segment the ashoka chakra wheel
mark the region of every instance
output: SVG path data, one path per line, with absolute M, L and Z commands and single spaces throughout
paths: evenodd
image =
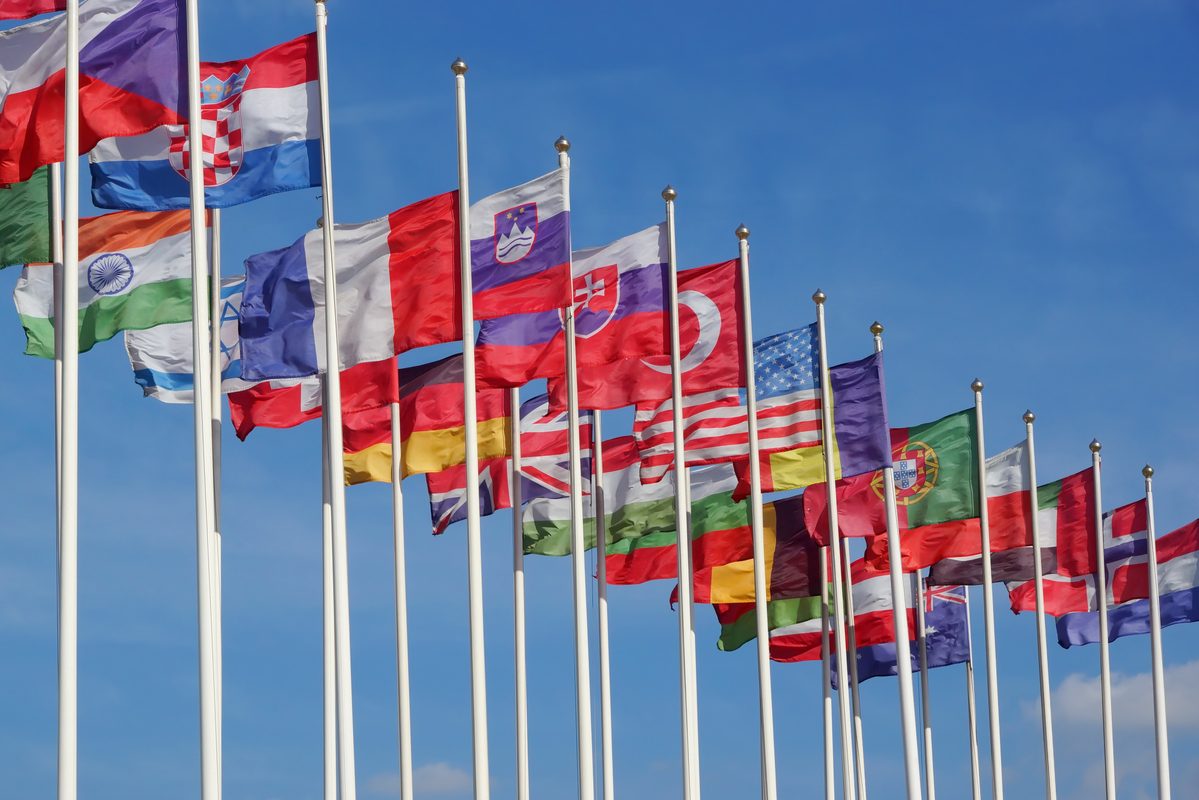
M 89 285 L 97 293 L 103 295 L 113 295 L 119 293 L 130 285 L 133 275 L 133 267 L 130 260 L 125 255 L 118 253 L 102 255 L 92 262 L 88 268 L 87 275 Z

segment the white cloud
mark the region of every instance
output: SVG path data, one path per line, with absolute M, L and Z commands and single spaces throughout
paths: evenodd
M 1100 724 L 1100 693 L 1099 678 L 1077 673 L 1067 676 L 1053 691 L 1053 707 L 1055 722 L 1059 721 L 1065 725 L 1096 726 Z M 1121 729 L 1152 730 L 1154 723 L 1153 715 L 1151 675 L 1147 672 L 1133 675 L 1112 674 L 1112 704 L 1114 721 Z M 1199 730 L 1199 703 L 1195 703 L 1193 687 L 1199 684 L 1199 660 L 1168 667 L 1165 671 L 1169 727 L 1174 731 Z M 1034 704 L 1033 711 L 1040 714 Z
M 446 762 L 437 762 L 416 767 L 413 773 L 413 787 L 415 792 L 421 795 L 444 796 L 456 796 L 469 794 L 473 788 L 473 779 L 469 773 Z M 369 793 L 379 795 L 397 795 L 400 789 L 399 775 L 394 773 L 375 775 L 367 781 L 367 789 Z

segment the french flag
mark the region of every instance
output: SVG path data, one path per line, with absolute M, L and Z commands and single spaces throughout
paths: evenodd
M 307 34 L 269 49 L 246 60 L 201 64 L 203 167 L 207 208 L 225 208 L 280 192 L 314 187 L 320 184 L 320 118 L 315 34 Z M 105 139 L 90 153 L 93 204 L 102 208 L 150 211 L 187 208 L 189 204 L 188 183 L 192 160 L 187 149 L 188 126 L 167 124 L 141 136 Z
M 186 117 L 185 22 L 181 0 L 90 0 L 80 6 L 80 152 L 88 152 L 103 138 L 140 135 L 162 125 L 182 124 Z M 27 180 L 38 167 L 64 159 L 64 112 L 66 44 L 66 17 L 58 15 L 0 32 L 0 185 Z

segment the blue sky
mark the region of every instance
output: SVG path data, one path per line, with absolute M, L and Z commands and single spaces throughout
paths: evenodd
M 1108 507 L 1136 499 L 1144 462 L 1156 465 L 1159 528 L 1164 533 L 1199 514 L 1193 474 L 1199 431 L 1192 419 L 1199 361 L 1191 347 L 1199 249 L 1199 11 L 1185 1 L 1008 3 L 999 8 L 869 3 L 846 9 L 796 3 L 543 5 L 331 3 L 332 124 L 338 220 L 364 220 L 456 185 L 451 59 L 468 60 L 472 192 L 477 198 L 553 168 L 556 136 L 572 138 L 574 242 L 597 245 L 660 220 L 662 186 L 677 186 L 681 266 L 732 258 L 738 222 L 752 227 L 754 322 L 759 335 L 811 322 L 811 291 L 826 290 L 833 361 L 864 356 L 872 319 L 886 324 L 890 410 L 895 424 L 916 424 L 969 405 L 971 378 L 985 379 L 989 452 L 1015 443 L 1025 407 L 1038 412 L 1039 471 L 1044 480 L 1083 468 L 1092 436 L 1103 440 Z M 118 339 L 81 358 L 80 639 L 80 791 L 95 800 L 194 796 L 198 782 L 191 410 L 141 399 Z M 321 752 L 319 439 L 316 426 L 224 439 L 225 790 L 243 800 L 314 800 L 320 796 Z M 55 771 L 55 626 L 52 367 L 21 354 L 24 339 L 14 313 L 1 328 L 0 463 L 0 776 L 10 797 L 52 797 Z M 421 797 L 468 797 L 470 758 L 464 530 L 429 537 L 425 489 L 419 479 L 406 482 L 415 761 Z M 610 591 L 617 792 L 632 800 L 678 793 L 676 626 L 665 583 Z M 360 796 L 394 796 L 397 765 L 389 488 L 379 485 L 349 489 L 351 604 Z M 528 560 L 532 788 L 538 797 L 570 797 L 575 788 L 572 639 L 567 560 Z M 756 684 L 752 650 L 717 653 L 713 617 L 697 608 L 703 790 L 714 798 L 757 793 Z M 492 782 L 497 798 L 513 795 L 510 519 L 502 514 L 483 524 Z M 1032 619 L 1000 612 L 997 637 L 1007 779 L 1012 796 L 1035 795 L 1042 787 Z M 1095 797 L 1101 788 L 1095 649 L 1052 650 L 1062 798 Z M 773 673 L 782 796 L 797 797 L 820 786 L 819 665 L 776 665 Z M 1130 638 L 1112 646 L 1122 796 L 1148 798 L 1154 789 L 1145 638 Z M 238 58 L 312 29 L 311 2 L 204 3 L 202 39 L 206 59 Z M 225 214 L 227 274 L 247 255 L 293 242 L 320 214 L 316 190 L 269 198 Z M 1199 716 L 1191 690 L 1199 676 L 1199 631 L 1182 625 L 1165 631 L 1176 786 L 1199 779 Z M 963 670 L 949 667 L 931 675 L 939 789 L 944 797 L 967 796 Z M 881 678 L 863 685 L 870 796 L 901 796 L 895 682 Z M 609 414 L 608 436 L 627 431 L 629 416 Z M 0 274 L 0 291 L 10 292 L 19 271 Z

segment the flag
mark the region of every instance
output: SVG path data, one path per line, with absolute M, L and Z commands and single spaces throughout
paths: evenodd
M 1162 627 L 1199 620 L 1199 521 L 1195 521 L 1157 539 L 1159 601 Z M 1124 599 L 1109 607 L 1109 642 L 1124 636 L 1149 633 L 1150 627 L 1147 575 L 1146 568 L 1139 591 L 1127 593 L 1143 595 L 1136 599 Z M 1100 642 L 1098 612 L 1093 602 L 1088 611 L 1062 614 L 1057 620 L 1059 645 L 1067 647 Z
M 79 220 L 79 349 L 81 353 L 125 330 L 141 330 L 162 324 L 191 321 L 191 278 L 190 211 L 150 213 L 142 212 L 120 212 Z M 53 296 L 53 265 L 26 265 L 14 289 L 14 300 L 27 337 L 26 355 L 54 358 Z
M 1038 487 L 1038 517 L 1043 575 L 1049 575 L 1057 570 L 1059 542 L 1078 542 L 1094 535 L 1093 471 L 1089 468 L 1071 476 Z M 988 502 L 993 551 L 998 551 L 1001 545 L 1007 548 L 992 555 L 993 580 L 1007 582 L 1032 580 L 1034 569 L 1031 530 L 1028 523 L 1027 500 L 1022 503 L 1024 510 L 1020 515 L 1015 515 L 1013 498 L 998 500 L 990 494 L 993 490 L 991 458 L 988 462 Z M 933 564 L 928 581 L 933 584 L 958 584 L 977 585 L 982 583 L 981 555 L 950 557 Z M 997 514 L 997 504 L 1006 504 L 1009 514 Z M 1015 543 L 1022 539 L 1027 543 L 1018 547 Z
M 429 496 L 433 530 L 434 535 L 442 534 L 449 525 L 467 519 L 466 498 L 466 468 L 463 463 L 439 472 L 427 473 L 425 477 Z M 479 462 L 479 492 L 480 516 L 488 516 L 501 509 L 510 509 L 512 505 L 509 486 L 510 458 L 498 458 Z
M 463 355 L 457 354 L 428 364 L 401 369 L 398 376 L 402 454 L 402 476 L 441 471 L 464 462 L 466 448 L 464 410 Z M 371 481 L 390 482 L 392 466 L 391 412 L 388 406 L 343 415 L 346 483 L 351 485 Z M 476 394 L 477 450 L 480 462 L 510 455 L 511 412 L 506 389 L 482 389 Z
M 568 413 L 550 410 L 548 395 L 542 394 L 522 402 L 520 411 L 522 498 L 523 504 L 540 497 L 569 497 L 570 483 Z M 579 444 L 582 483 L 581 490 L 584 495 L 590 493 L 592 425 L 592 412 L 584 411 L 579 414 Z
M 0 186 L 0 268 L 21 264 L 52 262 L 51 236 L 52 226 L 50 203 L 49 167 L 39 167 L 27 181 Z
M 717 644 L 719 650 L 730 652 L 757 638 L 755 603 L 713 604 L 714 610 L 721 628 Z M 822 596 L 812 596 L 782 600 L 770 601 L 767 606 L 768 628 L 771 632 L 773 646 L 773 631 L 803 626 L 806 630 L 814 620 L 816 635 L 820 636 L 822 613 Z M 819 643 L 817 641 L 815 658 L 820 659 Z M 830 628 L 830 649 L 833 642 Z M 775 653 L 772 645 L 771 654 L 773 660 Z
M 200 64 L 205 205 L 210 208 L 224 208 L 281 192 L 320 186 L 320 115 L 315 34 L 307 34 L 269 49 L 245 60 Z M 163 125 L 141 136 L 109 138 L 98 143 L 89 158 L 92 180 L 92 201 L 97 207 L 146 211 L 189 208 L 190 157 L 187 124 Z
M 369 222 L 333 226 L 338 288 L 338 318 L 341 370 L 365 362 L 384 360 L 413 348 L 460 339 L 456 192 L 431 197 Z M 288 247 L 252 256 L 245 261 L 247 282 L 242 308 L 243 377 L 254 381 L 303 377 L 326 371 L 324 327 L 325 302 L 323 230 L 312 230 Z
M 255 427 L 290 428 L 322 416 L 322 388 L 320 379 L 311 378 L 306 380 L 273 381 L 256 384 L 245 390 L 229 394 L 230 418 L 237 436 L 243 441 Z M 345 369 L 340 374 L 343 415 L 351 416 L 372 409 L 389 406 L 398 399 L 397 376 L 394 361 L 389 359 L 381 362 L 368 362 Z
M 735 260 L 680 272 L 678 276 L 679 318 L 683 395 L 695 395 L 723 388 L 742 388 L 745 383 L 738 262 Z M 592 409 L 613 409 L 637 403 L 668 400 L 671 396 L 671 358 L 664 356 L 628 358 L 578 371 L 579 406 Z M 552 407 L 561 408 L 566 406 L 566 388 L 563 379 L 551 378 L 549 384 Z
M 139 135 L 163 124 L 178 124 L 186 120 L 185 17 L 181 0 L 89 0 L 79 6 L 80 129 L 79 151 L 88 152 L 104 137 Z M 67 16 L 57 15 L 0 32 L 0 185 L 27 180 L 38 167 L 64 160 L 64 106 Z
M 194 391 L 192 324 L 188 322 L 159 325 L 150 329 L 125 331 L 125 344 L 136 383 L 142 387 L 144 395 L 168 403 L 193 403 Z M 225 394 L 246 390 L 255 385 L 241 379 L 237 313 L 244 285 L 244 276 L 223 279 L 221 286 L 221 309 L 218 321 L 221 344 L 221 391 Z
M 0 19 L 7 20 L 19 20 L 57 11 L 64 11 L 66 7 L 66 0 L 0 0 Z
M 748 458 L 748 437 L 747 412 L 738 389 L 719 389 L 712 392 L 683 396 L 684 449 L 687 466 L 700 466 Z M 639 404 L 636 409 L 633 428 L 642 459 L 643 480 L 648 483 L 660 480 L 675 464 L 673 429 L 673 403 L 669 399 L 661 403 Z
M 573 252 L 575 330 L 577 363 L 580 369 L 634 357 L 668 354 L 669 334 L 665 313 L 666 281 L 666 235 L 663 223 L 597 248 Z M 476 352 L 479 382 L 489 385 L 518 386 L 540 377 L 562 376 L 564 369 L 564 320 L 560 309 L 536 313 L 508 315 L 481 323 Z

